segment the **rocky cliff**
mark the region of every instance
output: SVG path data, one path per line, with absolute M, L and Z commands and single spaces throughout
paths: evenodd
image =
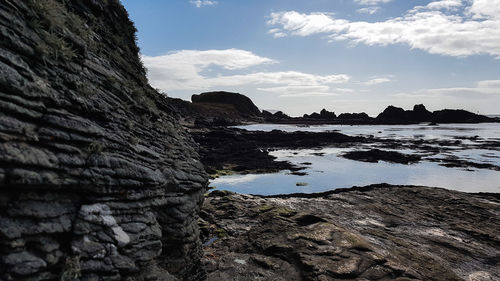
M 204 278 L 200 265 L 201 250 L 197 220 L 207 180 L 193 142 L 177 123 L 169 104 L 148 85 L 134 38 L 135 30 L 119 0 L 1 0 L 0 8 L 0 280 L 195 280 Z

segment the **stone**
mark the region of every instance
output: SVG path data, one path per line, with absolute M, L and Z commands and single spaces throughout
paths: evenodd
M 42 259 L 30 253 L 25 251 L 18 253 L 13 253 L 3 257 L 2 258 L 3 263 L 7 266 L 6 269 L 9 272 L 19 275 L 29 275 L 35 273 L 39 271 L 47 266 L 46 262 Z

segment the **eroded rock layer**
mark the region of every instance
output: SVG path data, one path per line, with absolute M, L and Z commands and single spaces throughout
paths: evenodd
M 206 177 L 192 141 L 177 123 L 167 102 L 148 85 L 134 38 L 135 30 L 119 0 L 30 0 L 24 1 L 2 0 L 0 4 L 0 280 L 178 280 L 194 280 L 204 278 L 199 263 L 201 252 L 197 219 L 206 184 Z
M 423 280 L 448 281 L 475 280 L 479 281 L 500 280 L 499 258 L 500 254 L 498 194 L 471 194 L 437 188 L 380 184 L 349 189 L 339 189 L 323 193 L 286 195 L 265 197 L 239 194 L 219 190 L 213 191 L 205 201 L 201 221 L 205 250 L 204 262 L 208 273 L 208 280 L 307 280 L 313 281 L 334 280 Z

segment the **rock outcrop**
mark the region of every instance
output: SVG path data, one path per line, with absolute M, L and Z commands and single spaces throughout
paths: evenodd
M 496 120 L 486 116 L 476 114 L 468 111 L 462 110 L 446 109 L 441 110 L 433 112 L 433 121 L 437 123 L 456 123 L 458 119 L 460 123 L 471 123 L 492 122 Z
M 393 186 L 382 184 L 371 186 L 337 190 L 315 194 L 301 194 L 265 197 L 238 194 L 221 191 L 213 191 L 205 201 L 201 216 L 205 250 L 204 263 L 208 273 L 208 280 L 382 280 L 500 280 L 499 258 L 500 246 L 498 230 L 500 226 L 498 200 L 498 194 L 471 194 L 436 188 L 409 186 Z
M 470 123 L 493 122 L 498 122 L 498 120 L 463 110 L 453 110 L 447 109 L 431 112 L 426 109 L 424 105 L 420 104 L 414 106 L 413 110 L 405 110 L 399 107 L 389 106 L 381 113 L 376 118 L 376 122 L 382 124 L 410 124 L 423 122 L 444 123 Z
M 193 104 L 201 104 L 224 105 L 228 106 L 228 111 L 232 108 L 236 109 L 237 112 L 244 116 L 260 116 L 261 112 L 249 98 L 241 94 L 221 91 L 216 92 L 211 92 L 203 93 L 198 95 L 194 95 L 191 97 Z
M 263 110 L 262 113 L 262 117 L 264 118 L 264 122 L 273 122 L 285 120 L 290 120 L 291 118 L 291 117 L 281 111 L 277 111 L 274 113 L 268 112 L 270 111 Z
M 337 118 L 336 114 L 325 109 L 321 109 L 320 113 L 313 112 L 312 114 L 308 115 L 309 114 L 304 114 L 303 117 L 304 118 L 316 119 L 329 120 Z
M 0 280 L 197 280 L 205 278 L 200 266 L 201 249 L 197 220 L 207 181 L 203 167 L 198 158 L 194 143 L 179 125 L 168 102 L 148 85 L 134 39 L 135 28 L 118 0 L 36 0 L 18 1 L 6 0 L 0 2 Z
M 344 120 L 351 120 L 356 121 L 354 120 L 365 121 L 371 121 L 371 118 L 364 112 L 360 112 L 362 113 L 341 113 L 338 117 L 339 119 Z

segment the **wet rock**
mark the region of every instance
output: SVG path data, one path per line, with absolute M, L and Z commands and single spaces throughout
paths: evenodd
M 372 149 L 367 151 L 350 151 L 343 154 L 342 153 L 342 157 L 353 160 L 361 161 L 366 162 L 374 162 L 383 161 L 402 164 L 406 164 L 419 162 L 421 160 L 421 156 L 417 155 L 406 154 L 395 151 L 387 151 L 376 149 Z
M 276 161 L 274 156 L 269 155 L 269 151 L 278 148 L 303 148 L 320 147 L 326 145 L 336 145 L 340 146 L 355 142 L 364 142 L 368 140 L 363 137 L 353 137 L 335 132 L 324 132 L 320 133 L 302 132 L 286 132 L 275 130 L 270 132 L 256 131 L 249 131 L 231 128 L 213 128 L 209 130 L 190 131 L 196 142 L 200 144 L 200 152 L 202 161 L 208 171 L 212 174 L 216 175 L 218 171 L 230 170 L 236 172 L 245 173 L 252 172 L 256 173 L 275 172 L 286 169 L 295 172 L 302 170 L 305 167 L 298 167 L 286 161 Z

